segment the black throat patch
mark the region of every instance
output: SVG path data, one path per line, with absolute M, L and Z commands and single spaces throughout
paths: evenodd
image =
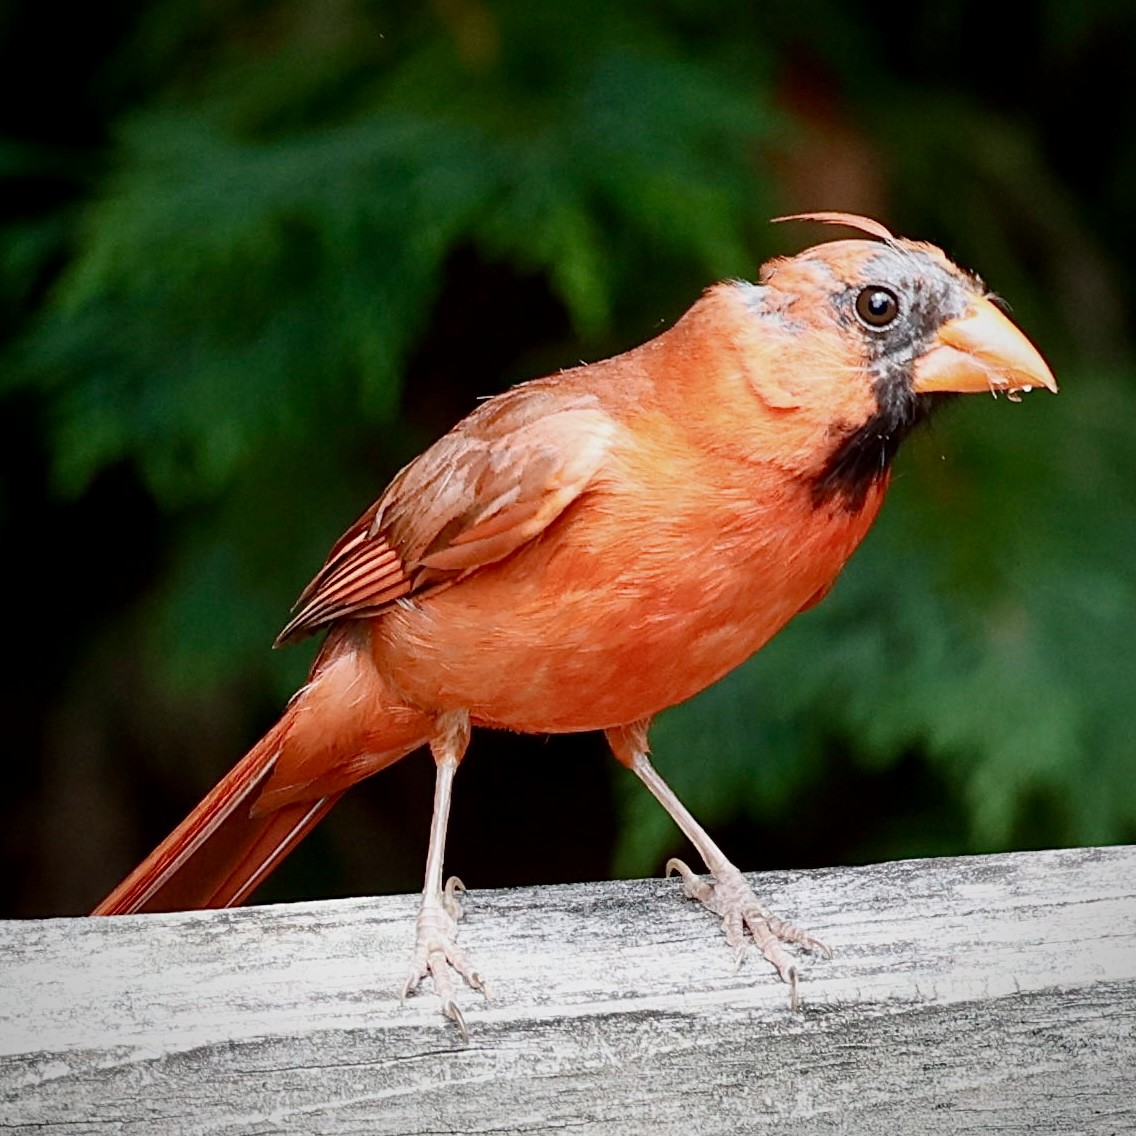
M 907 435 L 925 420 L 936 407 L 951 396 L 914 394 L 907 374 L 885 375 L 875 383 L 880 408 L 868 421 L 844 436 L 812 483 L 812 502 L 815 507 L 835 504 L 844 511 L 855 512 L 862 508 L 870 488 L 887 476 L 896 453 Z

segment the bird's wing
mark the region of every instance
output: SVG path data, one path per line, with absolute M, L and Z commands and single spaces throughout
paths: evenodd
M 276 642 L 292 641 L 338 618 L 373 616 L 399 598 L 451 583 L 484 566 L 499 561 L 541 533 L 589 486 L 607 455 L 615 425 L 593 396 L 566 398 L 559 390 L 528 384 L 489 401 L 398 474 L 381 499 L 335 544 L 324 566 L 296 602 L 294 616 Z

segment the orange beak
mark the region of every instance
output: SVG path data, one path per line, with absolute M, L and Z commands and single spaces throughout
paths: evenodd
M 975 298 L 965 314 L 948 322 L 939 329 L 929 350 L 915 362 L 913 388 L 918 394 L 933 393 L 1027 392 L 1036 387 L 1044 387 L 1055 393 L 1058 389 L 1056 381 L 1045 361 L 1030 341 L 997 307 L 985 298 Z

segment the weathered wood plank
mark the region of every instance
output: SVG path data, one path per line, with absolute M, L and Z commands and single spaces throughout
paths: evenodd
M 802 1013 L 789 1013 L 786 988 L 758 958 L 737 971 L 708 914 L 680 898 L 675 881 L 642 881 L 470 894 L 461 939 L 494 984 L 491 1005 L 465 992 L 472 1042 L 464 1047 L 428 995 L 399 1004 L 396 994 L 407 966 L 416 900 L 396 897 L 181 915 L 0 923 L 0 1130 L 85 1133 L 542 1133 L 566 1128 L 581 1133 L 887 1132 L 1117 1133 L 1136 1130 L 1136 848 L 1107 848 L 925 861 L 755 877 L 758 890 L 780 913 L 805 923 L 837 950 L 835 959 L 806 962 Z

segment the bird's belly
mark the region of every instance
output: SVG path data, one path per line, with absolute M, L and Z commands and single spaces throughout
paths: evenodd
M 600 729 L 645 718 L 694 695 L 750 656 L 779 626 L 755 629 L 754 621 L 735 619 L 714 625 L 683 612 L 667 618 L 656 612 L 647 624 L 629 612 L 594 621 L 567 598 L 557 610 L 523 621 L 523 628 L 448 622 L 445 644 L 409 651 L 407 636 L 400 634 L 398 648 L 383 650 L 384 671 L 409 702 L 430 709 L 466 708 L 477 722 L 526 732 L 545 733 Z
M 475 721 L 525 732 L 546 733 L 601 729 L 647 718 L 698 693 L 745 660 L 832 583 L 871 519 L 834 536 L 831 519 L 823 530 L 824 546 L 819 550 L 807 525 L 795 539 L 708 564 L 698 557 L 672 561 L 662 573 L 642 559 L 610 566 L 592 560 L 576 572 L 542 561 L 538 551 L 479 572 L 452 588 L 391 610 L 374 624 L 375 660 L 387 679 L 411 704 L 430 711 L 466 708 Z

